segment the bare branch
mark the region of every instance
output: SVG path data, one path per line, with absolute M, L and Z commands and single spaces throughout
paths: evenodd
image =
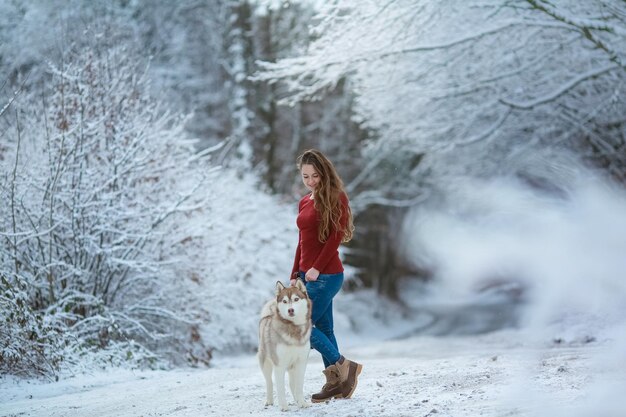
M 11 105 L 16 99 L 23 90 L 23 89 L 27 82 L 30 74 L 30 72 L 28 72 L 24 78 L 24 79 L 20 85 L 20 87 L 16 90 L 12 96 L 2 109 L 0 109 L 0 117 L 6 112 Z M 3 86 L 3 88 L 5 83 L 6 85 L 6 80 Z
M 410 199 L 401 200 L 399 199 L 393 199 L 386 197 L 379 191 L 370 191 L 361 193 L 351 201 L 351 206 L 354 212 L 358 213 L 367 207 L 375 205 L 400 208 L 405 207 L 412 207 L 427 200 L 429 194 L 424 193 Z
M 549 3 L 543 0 L 525 0 L 536 9 L 545 13 L 557 20 L 576 28 L 589 40 L 595 45 L 609 55 L 610 60 L 626 70 L 626 66 L 618 54 L 593 34 L 592 30 L 597 30 L 604 31 L 622 36 L 626 36 L 626 31 L 619 27 L 609 25 L 607 22 L 596 22 L 588 20 L 573 19 L 560 13 L 555 8 L 550 7 Z
M 611 65 L 606 67 L 589 71 L 573 79 L 561 86 L 556 90 L 540 98 L 526 102 L 517 102 L 507 99 L 501 98 L 499 101 L 504 104 L 513 108 L 527 110 L 532 109 L 537 106 L 551 102 L 568 92 L 579 84 L 587 80 L 596 78 L 608 72 L 621 68 L 617 65 Z
M 467 146 L 483 140 L 489 137 L 495 133 L 504 123 L 509 115 L 510 115 L 512 110 L 509 108 L 502 112 L 495 123 L 481 133 L 463 141 L 458 141 L 453 143 L 453 146 Z

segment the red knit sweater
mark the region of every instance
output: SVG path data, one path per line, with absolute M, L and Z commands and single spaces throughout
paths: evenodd
M 343 232 L 332 229 L 328 237 L 324 243 L 320 242 L 318 238 L 318 231 L 320 224 L 319 212 L 314 208 L 314 200 L 311 199 L 311 194 L 307 194 L 299 201 L 299 213 L 297 219 L 297 225 L 299 229 L 299 240 L 295 256 L 292 274 L 298 271 L 307 271 L 312 267 L 318 270 L 322 274 L 333 274 L 343 272 L 343 266 L 339 257 L 338 249 L 343 237 Z M 340 198 L 342 206 L 342 216 L 339 223 L 344 227 L 347 225 L 349 208 L 349 202 L 347 197 L 343 192 Z

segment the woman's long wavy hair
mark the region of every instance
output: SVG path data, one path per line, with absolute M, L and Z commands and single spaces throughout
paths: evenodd
M 318 233 L 318 238 L 321 242 L 325 242 L 330 234 L 331 230 L 338 230 L 343 232 L 342 242 L 347 242 L 352 239 L 354 230 L 353 217 L 348 205 L 347 221 L 345 225 L 341 225 L 341 219 L 343 214 L 340 196 L 345 193 L 344 185 L 335 168 L 331 162 L 320 152 L 314 149 L 309 149 L 297 158 L 297 168 L 301 170 L 303 165 L 312 165 L 320 176 L 320 180 L 314 191 L 314 203 L 315 207 L 319 213 L 321 221 Z

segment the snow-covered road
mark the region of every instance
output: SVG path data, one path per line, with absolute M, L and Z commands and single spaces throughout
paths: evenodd
M 460 338 L 442 338 L 420 337 L 407 340 L 382 342 L 345 351 L 346 355 L 365 364 L 358 388 L 352 399 L 312 405 L 309 409 L 294 411 L 295 416 L 494 416 L 582 416 L 598 406 L 594 401 L 597 387 L 626 385 L 626 375 L 616 381 L 610 381 L 612 373 L 594 371 L 595 360 L 605 347 L 595 342 L 575 345 L 532 346 L 522 341 L 519 333 L 508 331 L 489 335 Z M 0 386 L 0 416 L 7 416 L 237 416 L 284 416 L 277 406 L 264 407 L 264 382 L 253 355 L 218 359 L 212 369 L 140 372 L 114 371 L 63 379 L 57 383 L 21 382 L 4 378 Z M 315 392 L 322 385 L 321 360 L 314 350 L 310 357 L 305 383 L 305 394 Z M 599 410 L 603 416 L 619 415 L 620 406 L 603 403 Z

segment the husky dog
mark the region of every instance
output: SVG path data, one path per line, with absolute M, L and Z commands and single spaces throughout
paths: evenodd
M 276 285 L 276 298 L 266 303 L 262 310 L 259 326 L 259 344 L 258 355 L 259 363 L 266 381 L 266 405 L 273 405 L 272 370 L 277 389 L 278 402 L 283 412 L 288 410 L 285 392 L 285 372 L 289 372 L 289 386 L 296 403 L 300 407 L 307 407 L 311 405 L 305 401 L 303 393 L 304 376 L 310 350 L 311 318 L 311 302 L 307 295 L 306 288 L 302 281 L 298 280 L 295 287 L 286 287 L 279 281 Z

